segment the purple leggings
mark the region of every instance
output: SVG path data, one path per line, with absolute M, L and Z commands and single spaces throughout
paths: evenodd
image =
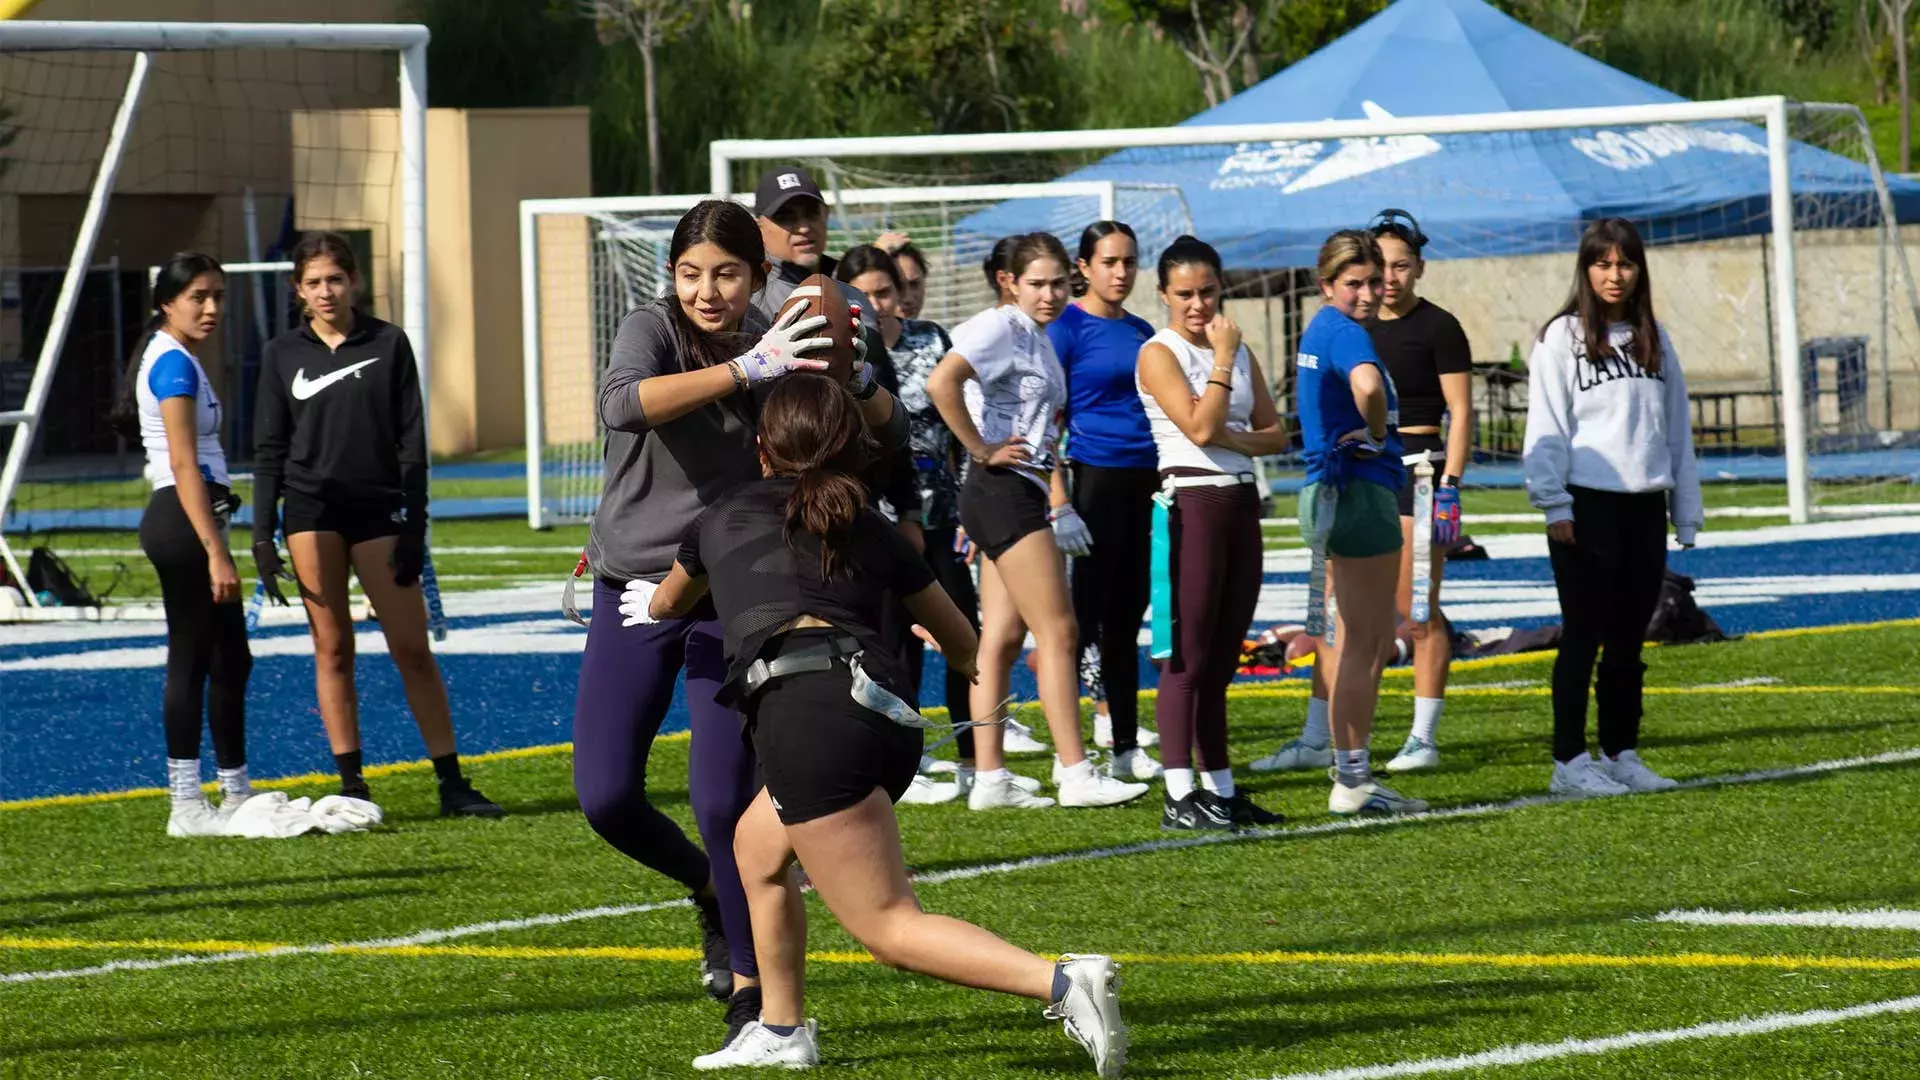
M 620 589 L 596 581 L 591 625 L 581 665 L 574 721 L 574 779 L 579 802 L 592 829 L 624 854 L 696 891 L 712 880 L 718 898 L 733 972 L 757 977 L 748 908 L 732 848 L 736 824 L 761 786 L 756 760 L 743 735 L 739 713 L 713 700 L 726 672 L 721 625 L 704 603 L 705 615 L 623 628 L 618 611 Z M 691 727 L 689 798 L 707 854 L 691 842 L 675 822 L 648 802 L 646 792 L 647 756 L 671 705 L 676 677 L 684 668 Z
M 1154 712 L 1166 767 L 1191 768 L 1195 743 L 1203 769 L 1228 769 L 1226 690 L 1239 666 L 1242 645 L 1258 599 L 1263 576 L 1263 548 L 1258 497 L 1252 484 L 1229 487 L 1193 487 L 1177 490 L 1170 524 L 1175 650 L 1163 669 Z

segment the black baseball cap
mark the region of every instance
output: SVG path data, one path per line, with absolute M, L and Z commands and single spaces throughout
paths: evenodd
M 761 176 L 755 193 L 754 212 L 759 217 L 771 217 L 783 206 L 795 198 L 806 197 L 825 204 L 819 187 L 806 171 L 796 166 L 783 166 L 768 171 Z

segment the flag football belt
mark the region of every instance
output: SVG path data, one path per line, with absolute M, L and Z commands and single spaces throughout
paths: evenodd
M 1174 635 L 1171 533 L 1171 519 L 1175 493 L 1180 489 L 1203 488 L 1228 488 L 1259 483 L 1253 472 L 1163 477 L 1160 490 L 1153 497 L 1152 526 L 1150 552 L 1150 658 L 1157 661 L 1169 659 L 1172 655 Z
M 1444 465 L 1444 452 L 1424 451 L 1403 456 L 1402 461 L 1411 471 L 1409 482 L 1413 484 L 1412 565 L 1409 621 L 1416 625 L 1426 624 L 1431 616 L 1430 603 L 1432 587 L 1431 551 L 1433 524 L 1434 468 L 1436 458 Z
M 837 660 L 858 654 L 863 650 L 858 641 L 849 635 L 837 635 L 822 643 L 785 652 L 771 660 L 757 659 L 749 666 L 743 678 L 743 697 L 750 697 L 776 679 L 791 675 L 831 670 Z

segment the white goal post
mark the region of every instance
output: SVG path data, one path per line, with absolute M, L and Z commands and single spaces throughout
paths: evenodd
M 398 178 L 401 321 L 416 355 L 423 394 L 430 385 L 428 367 L 430 354 L 426 252 L 425 159 L 428 30 L 420 25 L 384 24 L 0 21 L 0 55 L 115 54 L 132 56 L 132 66 L 102 153 L 54 305 L 49 329 L 40 344 L 22 407 L 0 414 L 0 429 L 10 425 L 15 432 L 0 474 L 0 556 L 31 607 L 40 606 L 6 540 L 4 526 L 46 408 L 88 267 L 99 239 L 128 140 L 138 118 L 154 54 L 190 52 L 229 53 L 250 50 L 321 50 L 350 53 L 393 52 L 398 90 Z
M 1812 513 L 1808 423 L 1801 367 L 1801 335 L 1798 308 L 1790 121 L 1800 107 L 1780 95 L 1731 100 L 1446 116 L 1417 116 L 1354 120 L 1054 132 L 761 140 L 716 140 L 710 147 L 711 187 L 718 193 L 732 193 L 738 164 L 746 162 L 870 159 L 943 158 L 1124 150 L 1134 148 L 1325 142 L 1366 143 L 1394 138 L 1541 131 L 1570 128 L 1607 129 L 1744 120 L 1764 127 L 1767 140 L 1770 273 L 1771 351 L 1777 370 L 1778 414 L 1785 461 L 1789 516 L 1795 523 L 1807 521 Z M 1892 204 L 1876 164 L 1874 174 L 1884 214 L 1892 221 Z

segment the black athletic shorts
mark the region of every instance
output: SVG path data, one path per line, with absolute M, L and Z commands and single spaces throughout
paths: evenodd
M 1405 456 L 1423 452 L 1445 452 L 1445 440 L 1442 436 L 1426 434 L 1402 434 L 1400 438 Z M 1399 488 L 1397 497 L 1400 517 L 1412 517 L 1414 513 L 1413 502 L 1415 481 L 1410 466 L 1406 480 Z M 1436 487 L 1444 470 L 1444 462 L 1437 460 L 1434 463 Z
M 349 548 L 371 540 L 400 535 L 404 530 L 404 505 L 400 499 L 347 501 L 340 500 L 326 501 L 291 490 L 286 490 L 281 526 L 287 536 L 303 532 L 330 532 L 340 534 Z
M 748 732 L 768 790 L 781 821 L 789 826 L 820 818 L 858 805 L 878 787 L 897 803 L 917 774 L 923 746 L 922 731 L 900 725 L 856 703 L 851 697 L 852 675 L 843 661 L 830 670 L 784 676 L 769 683 L 744 704 Z M 805 648 L 841 633 L 823 629 L 791 631 L 784 639 L 786 648 Z
M 975 465 L 970 466 L 958 500 L 960 520 L 970 539 L 991 559 L 996 559 L 1029 534 L 1048 528 L 1049 492 L 1026 475 L 1013 469 Z

